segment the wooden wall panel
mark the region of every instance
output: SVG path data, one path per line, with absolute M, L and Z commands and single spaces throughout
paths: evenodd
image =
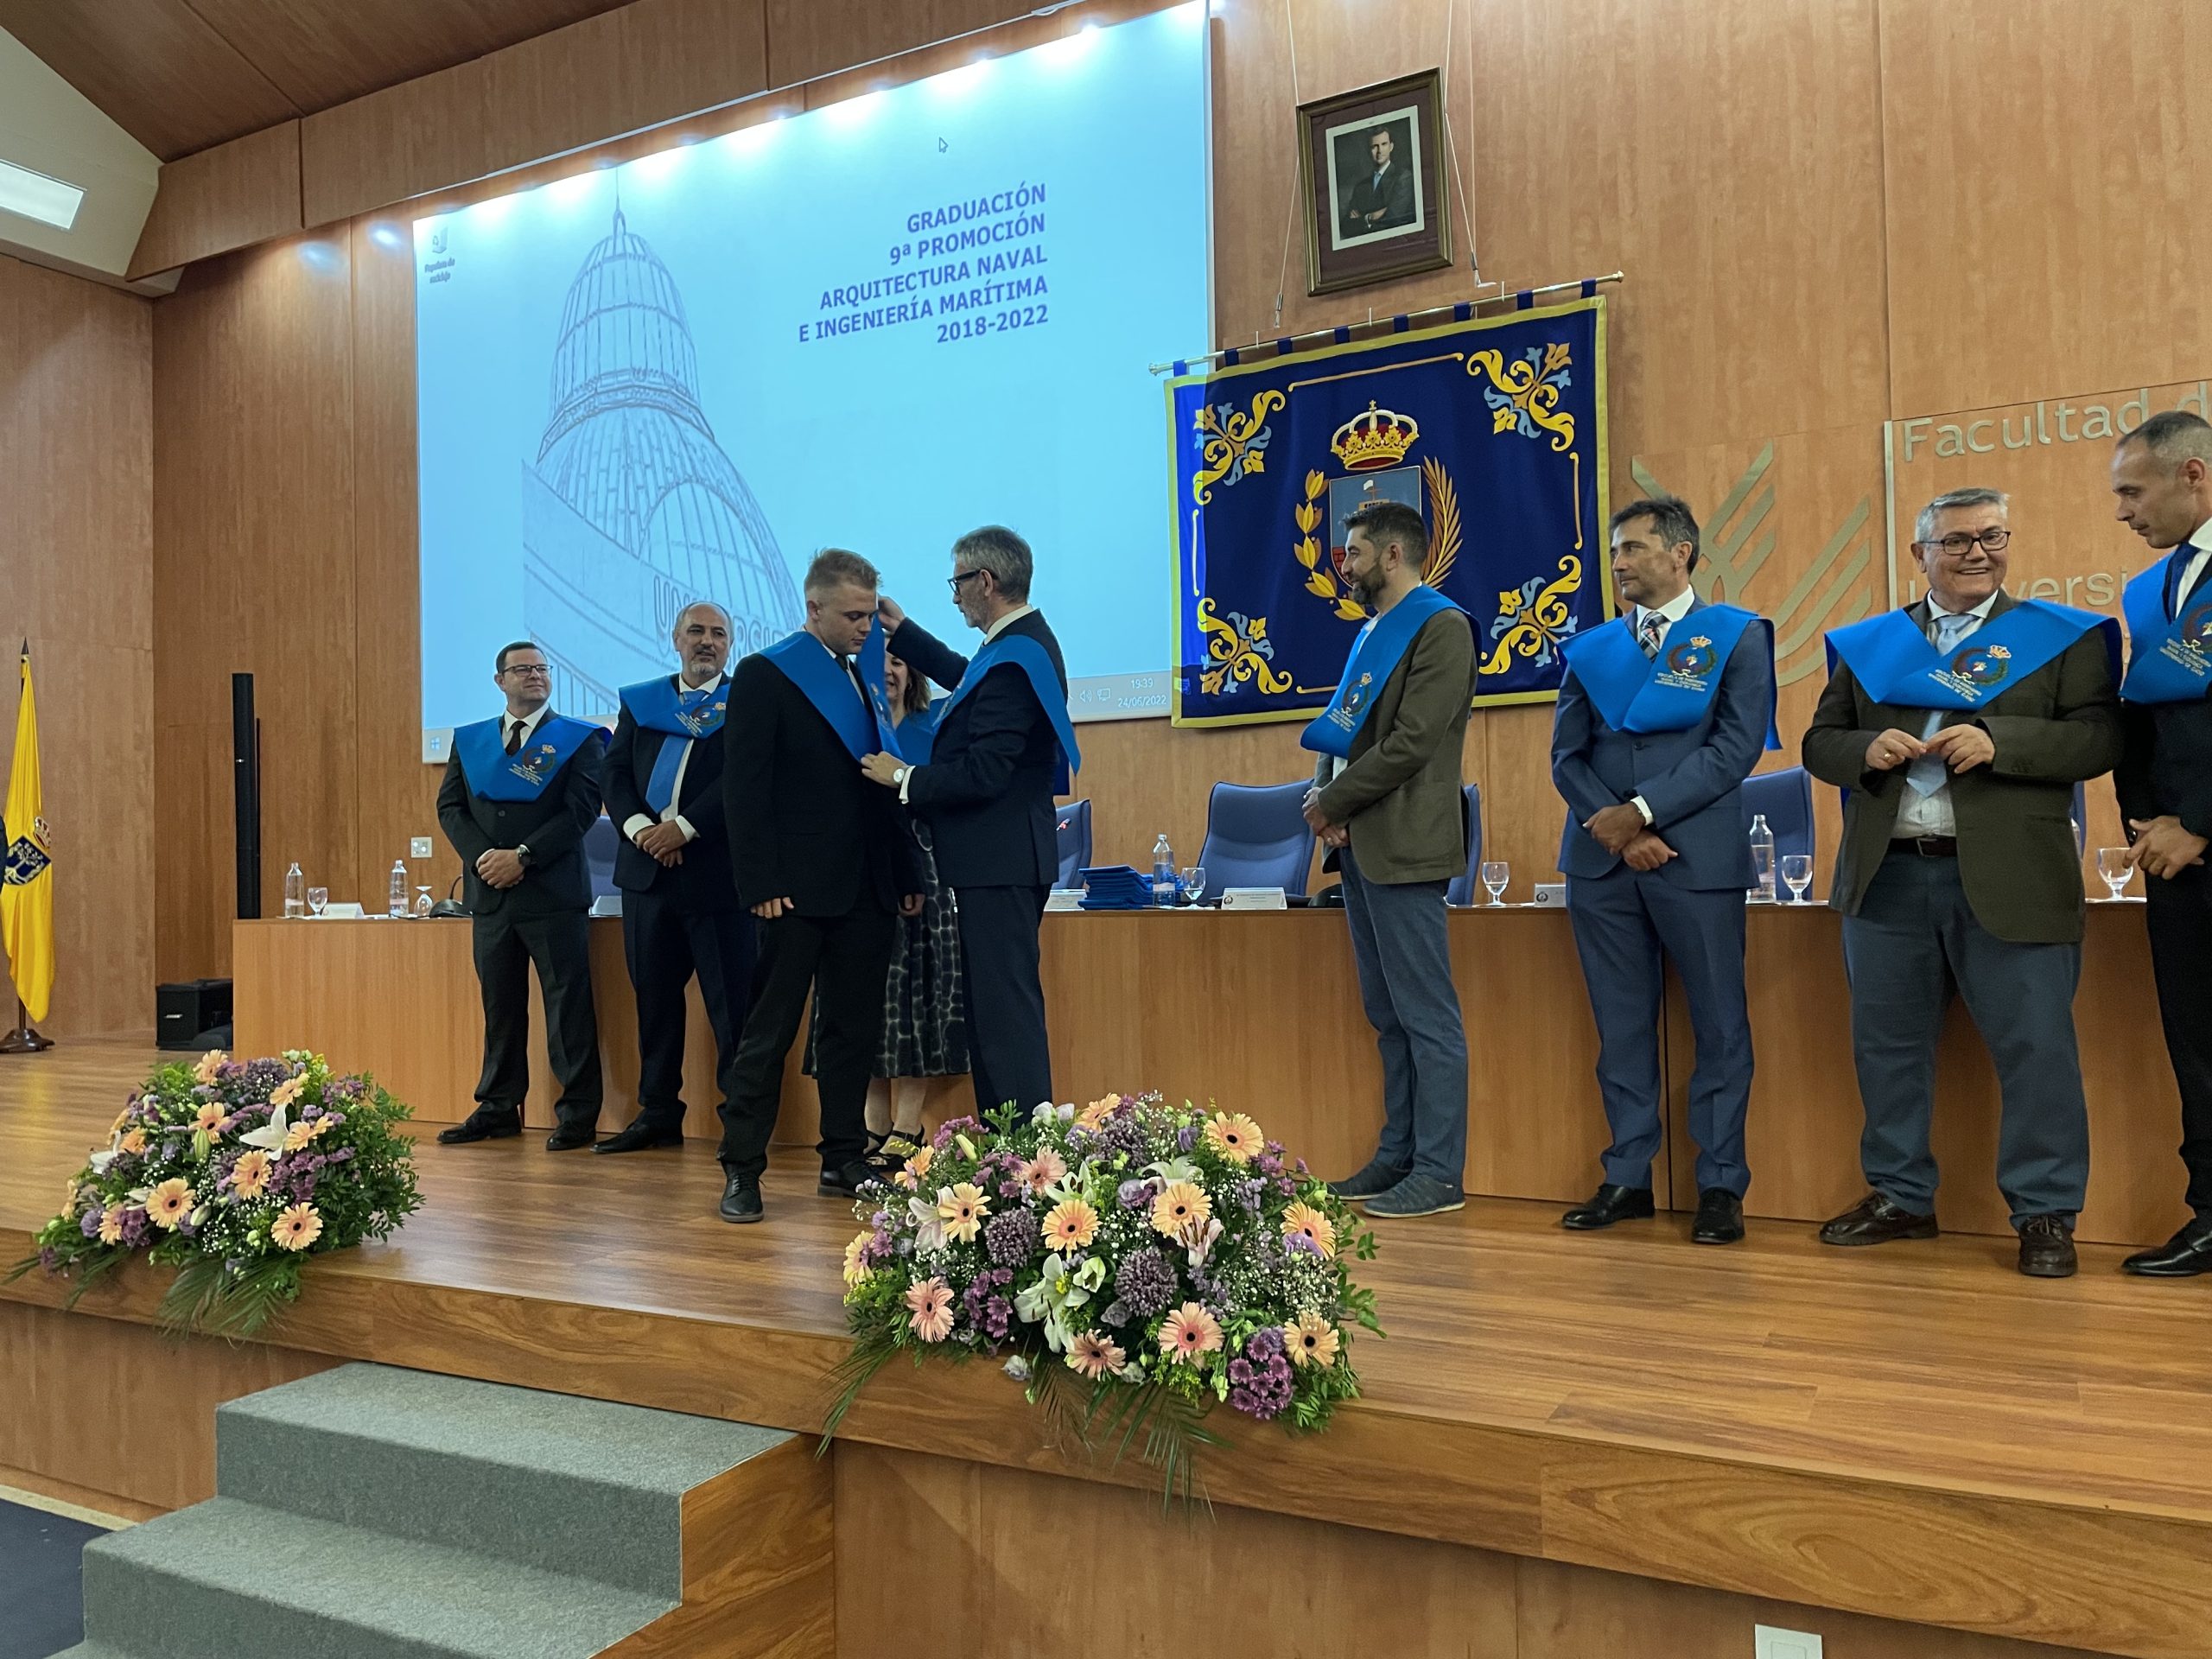
M 2212 75 L 2212 41 L 2196 0 L 1881 0 L 1880 40 L 1892 394 L 1898 416 L 2025 400 L 2093 385 L 2153 384 L 2199 373 L 2212 357 L 2212 334 L 2196 302 L 2212 253 L 2212 232 L 2191 188 L 2212 149 L 2212 115 L 2175 91 Z
M 1034 8 L 1020 0 L 910 0 L 893 7 L 869 0 L 767 0 L 765 8 L 770 82 L 775 86 L 790 86 L 858 64 L 865 64 L 957 35 L 1027 16 Z
M 264 241 L 290 235 L 302 229 L 300 127 L 295 119 L 164 164 L 153 206 L 128 269 L 132 280 Z
M 384 90 L 310 116 L 301 122 L 303 223 L 319 226 L 491 173 L 493 145 L 487 125 L 488 69 L 479 59 Z
M 54 834 L 57 976 L 47 1032 L 56 1036 L 151 1027 L 155 841 L 151 478 L 153 467 L 151 307 L 138 297 L 0 257 L 0 489 L 8 529 L 0 537 L 0 790 L 12 749 L 18 700 L 17 645 L 27 638 L 33 651 L 45 811 Z M 13 990 L 0 959 L 0 994 L 12 1024 Z
M 155 335 L 154 589 L 158 640 L 155 671 L 157 792 L 199 799 L 204 816 L 187 823 L 166 819 L 159 849 L 156 963 L 164 979 L 226 972 L 230 960 L 226 908 L 208 910 L 206 895 L 227 890 L 232 842 L 227 794 L 231 673 L 255 672 L 261 732 L 264 906 L 281 911 L 283 873 L 296 859 L 312 884 L 354 868 L 360 795 L 355 734 L 355 542 L 353 528 L 351 270 L 345 240 L 312 238 L 264 247 L 196 269 L 156 313 Z

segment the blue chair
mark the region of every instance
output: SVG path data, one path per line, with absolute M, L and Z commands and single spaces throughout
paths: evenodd
M 1224 783 L 1215 785 L 1210 797 L 1206 834 L 1198 861 L 1205 867 L 1208 891 L 1217 893 L 1231 887 L 1280 887 L 1287 895 L 1306 896 L 1316 838 L 1304 820 L 1302 803 L 1311 784 L 1303 780 L 1274 786 L 1246 786 Z
M 617 892 L 613 878 L 615 861 L 620 841 L 620 831 L 603 813 L 587 831 L 583 842 L 583 851 L 590 878 L 592 896 L 594 899 L 613 895 Z
M 1815 847 L 1809 773 L 1801 766 L 1753 776 L 1745 781 L 1741 794 L 1742 823 L 1747 835 L 1755 815 L 1764 814 L 1775 839 L 1777 861 L 1792 855 L 1815 855 Z
M 1092 864 L 1092 844 L 1091 802 L 1087 798 L 1067 803 L 1056 810 L 1056 840 L 1058 857 L 1057 886 L 1065 890 L 1081 887 L 1079 872 Z
M 1446 895 L 1447 905 L 1459 907 L 1471 905 L 1478 887 L 1483 846 L 1483 828 L 1480 806 L 1479 785 L 1470 784 L 1464 786 L 1469 842 L 1468 862 L 1465 872 L 1450 883 Z

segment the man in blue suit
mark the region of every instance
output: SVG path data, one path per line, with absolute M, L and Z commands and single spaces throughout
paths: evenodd
M 1565 1227 L 1584 1231 L 1656 1213 L 1649 1166 L 1662 1141 L 1658 1023 L 1666 957 L 1673 960 L 1687 991 L 1696 1046 L 1688 1123 L 1699 1149 L 1695 1242 L 1725 1245 L 1743 1237 L 1742 1197 L 1749 1185 L 1743 1135 L 1754 1060 L 1744 982 L 1745 893 L 1753 874 L 1738 798 L 1771 727 L 1775 690 L 1771 627 L 1763 620 L 1732 606 L 1704 604 L 1689 584 L 1698 558 L 1699 527 L 1684 501 L 1665 495 L 1629 503 L 1611 518 L 1612 575 L 1624 615 L 1569 642 L 1551 751 L 1554 785 L 1570 806 L 1560 854 L 1571 920 L 1601 1041 L 1597 1075 L 1613 1138 L 1595 1196 L 1563 1216 Z

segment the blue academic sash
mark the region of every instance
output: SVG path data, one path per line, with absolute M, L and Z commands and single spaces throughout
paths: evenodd
M 2119 662 L 2119 628 L 2113 619 L 2032 598 L 2018 602 L 1976 629 L 1945 659 L 1905 609 L 1884 613 L 1830 632 L 1825 641 L 1830 671 L 1840 658 L 1868 695 L 1875 702 L 1921 709 L 1972 709 L 1981 706 L 2060 656 L 2091 629 L 2102 629 L 2116 677 Z
M 939 713 L 936 705 L 923 712 L 908 712 L 896 723 L 887 682 L 886 635 L 879 618 L 872 626 L 857 658 L 858 668 L 874 707 L 878 725 L 886 738 L 886 751 L 914 766 L 929 761 Z M 909 675 L 918 672 L 910 668 Z
M 1726 667 L 1745 631 L 1756 625 L 1764 629 L 1770 658 L 1772 651 L 1772 624 L 1751 611 L 1722 602 L 1694 607 L 1669 627 L 1665 645 L 1656 656 L 1646 657 L 1630 614 L 1567 639 L 1562 654 L 1599 714 L 1612 731 L 1646 734 L 1685 731 L 1700 724 L 1716 701 Z M 1768 747 L 1779 747 L 1770 709 Z
M 779 670 L 825 718 L 856 761 L 890 747 L 874 712 L 836 658 L 817 638 L 802 630 L 764 649 L 760 654 Z
M 673 800 L 677 778 L 692 741 L 721 730 L 728 709 L 727 681 L 694 690 L 678 691 L 672 678 L 663 677 L 621 688 L 619 697 L 639 727 L 670 734 L 670 740 L 661 744 L 643 792 L 647 805 L 657 814 L 664 811 Z
M 514 756 L 505 753 L 500 716 L 457 728 L 453 734 L 453 753 L 460 759 L 467 786 L 479 798 L 498 802 L 527 802 L 537 800 L 551 779 L 585 742 L 606 735 L 600 726 L 550 713 Z
M 2179 616 L 2169 618 L 2166 588 L 2197 550 L 2185 543 L 2167 560 L 2144 570 L 2128 582 L 2122 597 L 2133 656 L 2120 690 L 2123 700 L 2143 706 L 2202 700 L 2212 685 L 2212 592 L 2201 585 Z
M 1332 699 L 1324 712 L 1306 727 L 1300 741 L 1305 749 L 1345 759 L 1379 692 L 1406 653 L 1421 626 L 1439 611 L 1459 608 L 1439 590 L 1424 584 L 1415 586 L 1389 610 L 1364 625 Z
M 1081 758 L 1067 710 L 1066 695 L 1050 657 L 1040 642 L 1027 635 L 1006 631 L 988 640 L 972 657 L 958 686 L 942 704 L 937 716 L 940 722 L 995 667 L 1010 664 L 1023 671 L 1040 706 L 1052 724 L 1061 752 L 1055 787 L 1056 792 L 1065 793 L 1070 788 L 1072 772 L 1081 766 Z

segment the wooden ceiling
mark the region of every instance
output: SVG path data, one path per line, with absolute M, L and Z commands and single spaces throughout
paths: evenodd
M 616 8 L 626 0 L 0 0 L 0 25 L 165 162 L 466 60 Z

